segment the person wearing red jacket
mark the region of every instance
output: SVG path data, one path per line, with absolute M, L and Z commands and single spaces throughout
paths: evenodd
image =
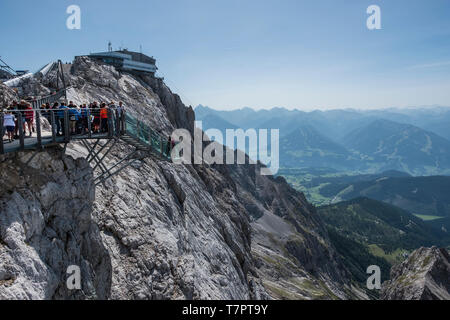
M 29 135 L 31 137 L 33 132 L 35 131 L 34 128 L 33 124 L 34 120 L 34 111 L 31 105 L 32 104 L 27 104 L 26 110 L 24 112 L 25 120 L 28 127 Z
M 101 125 L 101 132 L 105 133 L 108 132 L 108 108 L 106 104 L 107 103 L 102 103 L 100 111 Z

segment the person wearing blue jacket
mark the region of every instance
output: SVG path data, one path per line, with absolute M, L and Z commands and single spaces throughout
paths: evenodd
M 75 105 L 74 107 L 73 103 L 69 109 L 69 113 L 70 129 L 70 134 L 75 136 L 77 128 L 77 123 L 79 120 L 81 116 L 80 112 L 77 109 Z

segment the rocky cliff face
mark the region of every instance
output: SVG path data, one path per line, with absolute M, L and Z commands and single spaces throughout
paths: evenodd
M 331 245 L 326 231 L 323 224 L 314 207 L 308 203 L 304 195 L 290 187 L 283 177 L 273 178 L 259 175 L 259 167 L 250 165 L 240 166 L 227 166 L 236 182 L 239 199 L 252 221 L 252 252 L 257 270 L 265 288 L 271 297 L 278 299 L 367 299 L 366 295 L 351 284 L 349 274 L 342 265 L 334 249 Z
M 38 298 L 61 298 L 72 297 L 73 293 L 64 291 L 62 281 L 65 266 L 70 263 L 86 265 L 82 269 L 83 287 L 91 288 L 90 294 L 75 296 L 81 298 L 86 297 L 120 299 L 299 299 L 364 298 L 351 284 L 348 274 L 340 264 L 321 221 L 312 206 L 308 204 L 303 195 L 290 188 L 284 180 L 256 175 L 258 166 L 188 165 L 175 165 L 150 156 L 140 160 L 101 186 L 94 188 L 88 178 L 83 181 L 84 188 L 71 187 L 72 195 L 62 194 L 64 207 L 55 207 L 52 212 L 57 216 L 68 207 L 72 220 L 59 221 L 53 228 L 55 241 L 65 243 L 68 237 L 62 230 L 71 230 L 66 224 L 81 224 L 75 219 L 80 216 L 84 224 L 73 232 L 77 238 L 70 250 L 56 252 L 60 262 L 56 266 L 50 257 L 54 250 L 43 242 L 35 242 L 35 251 L 48 253 L 35 256 L 41 267 L 31 273 L 26 273 L 24 261 L 28 254 L 25 249 L 18 252 L 8 265 L 15 269 L 4 276 L 6 282 L 0 283 L 0 294 L 13 298 L 26 297 L 26 281 L 21 295 L 8 294 L 12 279 L 42 279 Z M 86 58 L 77 58 L 67 70 L 66 76 L 71 87 L 67 98 L 79 104 L 94 101 L 124 101 L 126 109 L 165 135 L 170 134 L 174 128 L 187 128 L 191 133 L 194 129 L 194 112 L 183 105 L 179 97 L 171 92 L 161 80 L 118 73 L 113 67 L 95 63 Z M 72 185 L 79 186 L 77 172 L 85 170 L 89 177 L 87 163 L 82 159 L 88 154 L 80 144 L 70 144 L 63 162 L 70 161 L 76 165 L 60 169 L 71 179 L 59 181 L 62 190 Z M 51 91 L 55 90 L 57 72 L 50 72 L 36 86 L 27 88 L 28 95 L 42 95 L 42 86 Z M 130 150 L 129 146 L 119 143 L 105 159 L 106 165 L 111 165 Z M 31 189 L 24 177 L 24 192 L 39 200 L 39 189 Z M 41 238 L 44 230 L 54 219 L 44 220 L 33 234 Z M 45 276 L 53 265 L 58 277 Z M 29 219 L 31 212 L 22 211 L 22 220 Z M 37 166 L 45 166 L 45 160 L 36 157 Z M 12 223 L 1 220 L 2 229 Z M 46 217 L 48 209 L 41 209 L 42 215 Z M 17 192 L 13 183 L 10 193 Z M 83 239 L 93 239 L 86 244 Z M 86 210 L 81 214 L 74 214 L 81 210 Z M 2 197 L 11 196 L 2 192 Z
M 409 258 L 401 264 L 393 267 L 391 271 L 391 280 L 383 284 L 382 293 L 381 298 L 387 300 L 450 300 L 450 256 L 448 250 L 434 247 L 432 248 L 422 248 L 413 252 Z
M 21 153 L 0 158 L 0 178 L 2 182 L 0 186 L 0 299 L 72 299 L 105 298 L 109 296 L 111 281 L 111 264 L 109 254 L 102 242 L 99 229 L 92 219 L 93 206 L 95 194 L 92 184 L 92 170 L 87 162 L 82 159 L 75 160 L 62 154 L 62 149 L 37 154 L 33 159 L 33 153 Z M 82 291 L 69 292 L 66 286 L 66 270 L 71 265 L 78 265 L 82 271 Z

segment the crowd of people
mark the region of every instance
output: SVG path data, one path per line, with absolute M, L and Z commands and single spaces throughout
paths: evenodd
M 67 127 L 70 135 L 87 135 L 89 131 L 93 134 L 109 132 L 110 120 L 115 118 L 116 113 L 120 118 L 125 110 L 123 102 L 119 102 L 117 105 L 113 102 L 108 103 L 102 102 L 103 103 L 94 102 L 89 104 L 75 105 L 71 100 L 69 103 L 61 102 L 42 104 L 39 110 L 35 110 L 29 102 L 23 100 L 19 102 L 14 102 L 7 107 L 1 110 L 3 117 L 3 132 L 0 132 L 2 141 L 6 134 L 9 142 L 19 139 L 21 133 L 26 137 L 32 137 L 36 131 L 35 122 L 36 118 L 35 113 L 39 112 L 42 118 L 46 118 L 56 136 L 64 136 Z M 169 136 L 162 152 L 169 155 L 174 147 L 176 142 Z
M 87 134 L 89 129 L 94 133 L 104 133 L 108 132 L 110 109 L 113 115 L 117 112 L 120 117 L 125 109 L 122 101 L 117 105 L 113 102 L 108 103 L 102 102 L 103 103 L 94 102 L 89 104 L 75 105 L 71 100 L 69 104 L 62 102 L 56 102 L 52 105 L 49 103 L 42 105 L 39 111 L 43 117 L 47 119 L 50 124 L 54 121 L 56 128 L 54 128 L 56 136 L 60 136 L 64 135 L 65 125 L 65 121 L 68 121 L 69 135 L 83 134 Z M 19 102 L 14 102 L 3 111 L 3 132 L 0 133 L 2 140 L 6 133 L 8 141 L 11 142 L 19 138 L 20 128 L 22 126 L 24 136 L 32 137 L 35 132 L 35 114 L 36 110 L 33 109 L 31 104 L 23 100 Z M 20 119 L 22 123 L 19 123 Z

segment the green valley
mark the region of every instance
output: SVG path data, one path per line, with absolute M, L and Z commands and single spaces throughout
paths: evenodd
M 390 266 L 397 264 L 407 258 L 410 252 L 423 246 L 429 247 L 434 246 L 450 246 L 450 234 L 427 223 L 406 211 L 389 204 L 366 198 L 358 198 L 352 200 L 318 208 L 318 213 L 326 224 L 331 240 L 356 279 L 362 281 L 366 279 L 365 274 L 367 266 L 374 264 L 380 266 L 386 280 L 389 276 Z

